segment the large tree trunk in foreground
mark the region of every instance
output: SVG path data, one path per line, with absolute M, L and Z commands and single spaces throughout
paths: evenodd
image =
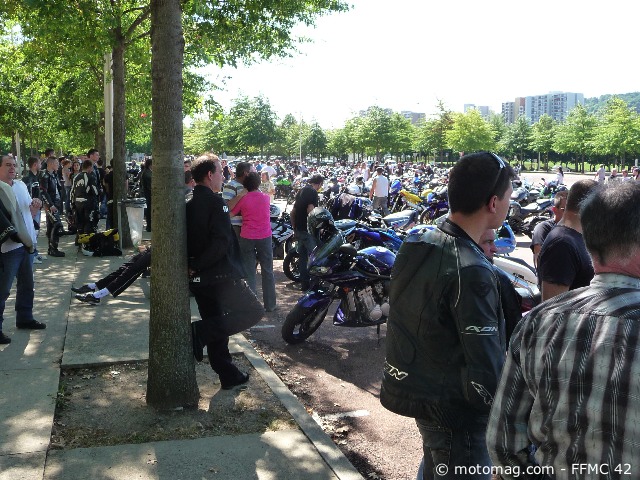
M 197 404 L 199 395 L 190 338 L 190 317 L 188 287 L 186 244 L 186 217 L 184 196 L 182 102 L 182 76 L 184 41 L 182 32 L 180 0 L 152 0 L 152 104 L 153 122 L 152 133 L 153 155 L 152 210 L 152 267 L 149 365 L 147 388 L 147 403 L 157 408 L 165 409 Z

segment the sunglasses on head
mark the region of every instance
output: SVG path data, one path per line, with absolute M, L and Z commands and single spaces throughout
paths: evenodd
M 491 192 L 492 192 L 488 200 L 487 201 L 491 199 L 491 197 L 496 194 L 494 193 L 500 179 L 503 170 L 506 166 L 506 164 L 503 159 L 496 154 L 492 152 L 488 152 L 489 155 L 494 159 L 495 159 L 498 164 L 499 168 L 497 175 L 492 187 Z

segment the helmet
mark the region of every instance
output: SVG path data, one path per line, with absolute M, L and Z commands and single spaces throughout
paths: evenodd
M 347 193 L 351 194 L 352 195 L 358 195 L 362 193 L 362 190 L 359 185 L 352 184 L 347 187 Z
M 308 214 L 307 225 L 308 233 L 318 240 L 322 241 L 325 235 L 324 234 L 325 231 L 332 231 L 335 229 L 333 216 L 325 207 L 316 207 Z
M 281 208 L 278 206 L 274 204 L 270 204 L 270 217 L 275 218 L 273 217 L 277 218 L 280 217 L 281 213 Z
M 506 254 L 510 253 L 514 251 L 516 247 L 516 239 L 512 229 L 506 220 L 501 227 L 497 230 L 496 235 L 495 245 L 497 249 L 497 254 Z

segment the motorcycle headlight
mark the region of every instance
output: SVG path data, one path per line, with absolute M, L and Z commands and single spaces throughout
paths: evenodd
M 310 274 L 315 275 L 325 275 L 331 272 L 331 268 L 330 267 L 322 266 L 313 266 L 309 271 Z

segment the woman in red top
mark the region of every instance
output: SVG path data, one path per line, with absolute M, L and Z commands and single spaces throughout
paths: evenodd
M 273 311 L 276 307 L 276 301 L 275 282 L 273 272 L 273 263 L 272 234 L 270 220 L 270 197 L 258 190 L 261 182 L 260 175 L 255 172 L 250 172 L 243 181 L 244 190 L 237 195 L 240 199 L 231 212 L 231 216 L 242 215 L 242 226 L 239 241 L 242 258 L 248 284 L 252 291 L 256 294 L 256 260 L 260 265 L 264 307 L 267 312 Z

